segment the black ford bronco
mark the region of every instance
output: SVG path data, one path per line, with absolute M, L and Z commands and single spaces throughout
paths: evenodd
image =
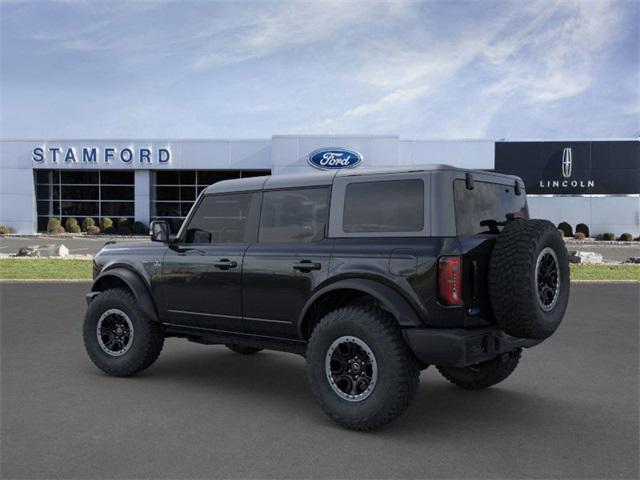
M 181 337 L 204 344 L 223 344 L 236 353 L 248 355 L 267 348 L 305 355 L 310 386 L 322 409 L 342 426 L 357 430 L 370 430 L 389 422 L 405 411 L 417 389 L 420 371 L 432 364 L 449 381 L 465 389 L 482 389 L 503 381 L 515 370 L 523 349 L 536 345 L 556 331 L 565 312 L 569 295 L 569 273 L 566 247 L 555 226 L 546 220 L 529 220 L 524 184 L 516 177 L 439 165 L 401 170 L 347 170 L 309 175 L 260 177 L 219 182 L 204 190 L 175 236 L 163 220 L 151 224 L 151 243 L 107 244 L 95 257 L 93 285 L 84 322 L 84 343 L 94 365 L 112 376 L 130 376 L 147 368 L 157 359 L 166 337 Z

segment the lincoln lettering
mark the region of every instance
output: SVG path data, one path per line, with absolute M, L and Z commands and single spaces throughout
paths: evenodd
M 595 180 L 549 180 L 545 181 L 540 179 L 539 186 L 541 188 L 591 188 L 595 187 Z
M 155 150 L 150 148 L 126 148 L 118 149 L 114 147 L 107 147 L 103 149 L 95 147 L 84 147 L 80 148 L 72 147 L 37 147 L 32 150 L 32 161 L 38 163 L 73 163 L 94 164 L 99 162 L 109 164 L 117 162 L 124 164 L 150 164 L 154 163 L 163 164 L 169 163 L 171 159 L 171 150 L 164 148 L 160 148 Z

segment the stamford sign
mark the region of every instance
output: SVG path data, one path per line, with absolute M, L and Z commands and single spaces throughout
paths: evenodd
M 97 163 L 110 164 L 119 163 L 125 165 L 129 165 L 136 164 L 140 165 L 151 164 L 168 164 L 171 160 L 171 150 L 167 148 L 131 148 L 127 147 L 123 148 L 109 147 L 102 148 L 94 147 L 79 147 L 39 146 L 32 149 L 32 161 L 37 164 L 49 163 L 60 164 L 99 164 Z
M 310 153 L 308 157 L 308 163 L 315 168 L 326 170 L 332 170 L 348 168 L 353 168 L 359 165 L 362 161 L 362 155 L 358 152 L 342 148 L 321 148 Z

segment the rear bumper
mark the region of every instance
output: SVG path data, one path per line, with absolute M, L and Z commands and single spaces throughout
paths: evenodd
M 465 329 L 460 328 L 450 329 L 429 329 L 409 328 L 403 330 L 404 337 L 410 348 L 419 360 L 425 365 L 429 364 L 452 367 L 464 367 L 490 360 L 500 354 L 520 348 L 528 348 L 539 344 L 543 340 L 534 340 L 511 337 L 497 328 Z

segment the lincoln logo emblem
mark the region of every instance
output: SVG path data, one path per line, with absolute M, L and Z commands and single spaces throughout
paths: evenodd
M 563 149 L 562 158 L 562 173 L 564 178 L 568 178 L 571 176 L 572 166 L 572 149 L 569 147 Z

